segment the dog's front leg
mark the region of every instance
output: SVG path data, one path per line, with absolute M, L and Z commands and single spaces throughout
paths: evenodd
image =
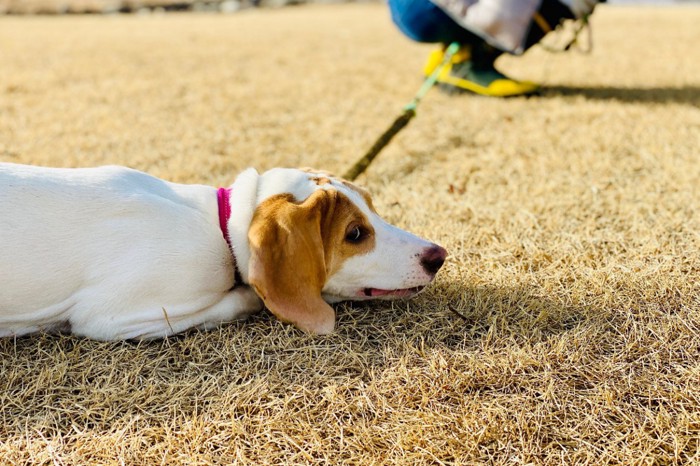
M 122 331 L 106 339 L 147 339 L 162 338 L 182 332 L 192 328 L 197 328 L 206 330 L 214 328 L 226 322 L 242 319 L 263 308 L 263 303 L 250 286 L 239 286 L 226 293 L 215 303 L 205 308 L 192 308 L 187 305 L 179 308 L 170 308 L 149 306 L 149 311 L 123 327 Z

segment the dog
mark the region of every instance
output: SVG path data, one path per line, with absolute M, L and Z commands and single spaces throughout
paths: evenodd
M 265 306 L 280 320 L 312 334 L 330 334 L 335 328 L 335 313 L 329 303 L 351 300 L 408 298 L 416 294 L 432 281 L 448 255 L 444 248 L 388 224 L 376 213 L 369 194 L 362 188 L 321 171 L 275 168 L 260 174 L 253 168 L 243 171 L 229 188 L 175 184 L 126 167 L 108 166 L 96 168 L 44 168 L 0 162 L 0 337 L 16 336 L 37 332 L 63 332 L 99 340 L 146 339 L 165 337 L 193 328 L 209 329 L 231 320 L 242 319 Z

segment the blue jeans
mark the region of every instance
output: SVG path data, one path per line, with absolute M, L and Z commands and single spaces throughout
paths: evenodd
M 495 56 L 492 47 L 487 45 L 485 41 L 461 26 L 451 18 L 442 10 L 428 0 L 388 0 L 390 10 L 393 21 L 404 34 L 415 41 L 432 43 L 436 42 L 445 43 L 457 42 L 461 44 L 468 44 L 472 46 L 472 55 L 482 53 L 487 57 Z M 559 0 L 542 0 L 539 13 L 552 28 L 565 19 L 573 19 L 575 15 Z M 537 26 L 531 26 L 523 48 L 527 49 L 538 42 L 547 33 Z
M 413 40 L 420 42 L 437 43 L 445 43 L 458 42 L 462 44 L 473 44 L 482 40 L 458 24 L 439 8 L 428 0 L 388 0 L 389 7 L 391 12 L 392 19 L 399 29 L 407 36 Z

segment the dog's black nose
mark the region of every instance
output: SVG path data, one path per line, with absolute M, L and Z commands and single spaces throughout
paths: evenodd
M 427 273 L 431 275 L 435 275 L 444 263 L 447 253 L 445 249 L 437 245 L 433 245 L 425 250 L 420 260 L 422 266 Z

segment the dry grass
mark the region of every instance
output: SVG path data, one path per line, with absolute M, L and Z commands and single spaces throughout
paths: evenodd
M 697 58 L 699 6 L 678 8 L 601 8 L 594 21 L 597 48 L 593 55 L 550 55 L 535 49 L 522 58 L 503 58 L 502 67 L 517 76 L 546 82 L 548 88 L 537 98 L 498 100 L 430 93 L 414 122 L 382 154 L 362 181 L 374 192 L 378 209 L 391 221 L 444 244 L 452 255 L 434 287 L 416 299 L 393 304 L 340 305 L 338 333 L 326 338 L 309 337 L 263 314 L 209 333 L 193 333 L 164 341 L 101 343 L 60 335 L 0 340 L 0 461 L 4 464 L 219 464 L 223 463 L 350 464 L 700 464 L 700 218 L 699 214 L 700 62 Z M 0 160 L 61 166 L 126 164 L 175 181 L 226 184 L 246 166 L 315 166 L 341 172 L 362 154 L 417 90 L 422 60 L 431 47 L 410 43 L 393 28 L 381 4 L 251 11 L 235 16 L 0 18 Z
M 181 10 L 194 9 L 198 6 L 202 6 L 205 2 L 217 11 L 219 6 L 224 0 L 0 0 L 0 14 L 79 14 L 102 13 L 109 14 L 121 11 L 126 12 L 136 12 L 143 14 L 153 9 L 177 9 Z M 239 6 L 250 6 L 249 2 L 239 0 Z

